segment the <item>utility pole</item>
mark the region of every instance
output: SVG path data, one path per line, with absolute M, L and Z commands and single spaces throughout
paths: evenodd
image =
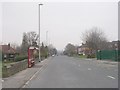
M 39 4 L 38 8 L 39 12 L 38 10 L 39 14 L 38 17 L 39 15 L 39 26 L 38 24 L 39 28 L 39 62 L 41 62 L 41 58 L 40 49 L 40 6 L 44 4 Z

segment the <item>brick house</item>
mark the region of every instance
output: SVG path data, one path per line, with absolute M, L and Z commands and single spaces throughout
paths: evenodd
M 119 40 L 117 41 L 108 42 L 108 50 L 118 50 L 119 49 L 120 51 L 120 41 Z
M 78 54 L 86 55 L 90 53 L 90 48 L 87 47 L 87 45 L 82 43 L 82 45 L 78 47 Z
M 6 45 L 0 45 L 0 50 L 2 53 L 2 60 L 6 59 L 10 59 L 8 60 L 13 59 L 14 59 L 16 54 L 16 53 L 15 49 L 10 46 L 10 44 Z

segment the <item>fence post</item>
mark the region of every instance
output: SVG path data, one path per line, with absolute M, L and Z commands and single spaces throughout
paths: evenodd
M 118 50 L 115 50 L 115 61 L 118 61 Z
M 101 49 L 99 52 L 100 56 L 100 61 L 101 59 Z

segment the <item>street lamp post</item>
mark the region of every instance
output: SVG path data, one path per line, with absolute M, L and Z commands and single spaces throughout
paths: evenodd
M 39 9 L 38 13 L 39 11 L 39 63 L 41 61 L 40 48 L 40 6 L 44 4 L 39 4 L 38 11 Z

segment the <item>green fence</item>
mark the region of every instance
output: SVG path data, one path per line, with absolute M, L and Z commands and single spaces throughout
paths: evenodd
M 97 59 L 102 60 L 106 59 L 107 60 L 120 61 L 120 50 L 101 50 L 96 53 Z

